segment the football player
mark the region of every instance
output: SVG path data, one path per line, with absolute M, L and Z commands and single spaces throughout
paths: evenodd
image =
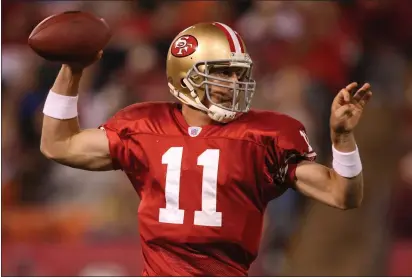
M 338 93 L 331 107 L 330 125 L 333 155 L 333 163 L 331 168 L 313 162 L 316 155 L 309 142 L 305 129 L 300 122 L 286 115 L 274 112 L 250 110 L 252 98 L 255 91 L 255 82 L 252 78 L 253 63 L 239 34 L 225 24 L 215 22 L 196 24 L 179 33 L 170 46 L 167 59 L 168 88 L 180 103 L 154 102 L 134 104 L 121 110 L 99 128 L 80 130 L 77 115 L 78 89 L 83 70 L 88 64 L 63 65 L 45 102 L 41 146 L 41 151 L 46 157 L 67 166 L 93 171 L 122 170 L 128 177 L 141 200 L 138 215 L 144 264 L 144 276 L 246 276 L 249 268 L 257 255 L 261 234 L 263 217 L 267 204 L 291 188 L 328 205 L 341 209 L 357 208 L 361 203 L 363 194 L 362 165 L 353 132 L 371 95 L 370 84 L 365 84 L 356 91 L 357 83 L 352 83 Z

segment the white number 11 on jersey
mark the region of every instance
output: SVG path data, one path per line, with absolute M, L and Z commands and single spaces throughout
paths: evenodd
M 206 149 L 198 158 L 196 165 L 203 166 L 202 189 L 202 211 L 195 211 L 194 220 L 194 225 L 221 227 L 222 225 L 222 213 L 216 211 L 217 191 L 217 181 L 219 158 L 219 149 Z M 175 224 L 183 224 L 185 211 L 179 208 L 180 178 L 183 153 L 183 147 L 172 147 L 162 155 L 162 164 L 167 164 L 165 190 L 166 208 L 160 208 L 159 217 L 159 222 Z

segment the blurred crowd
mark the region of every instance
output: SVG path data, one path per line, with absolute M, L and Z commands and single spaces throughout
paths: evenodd
M 99 62 L 88 69 L 81 84 L 80 108 L 80 121 L 83 128 L 97 127 L 122 107 L 137 102 L 174 99 L 168 91 L 165 72 L 165 58 L 170 44 L 179 31 L 195 23 L 205 21 L 220 21 L 232 27 L 240 33 L 254 62 L 254 76 L 257 81 L 257 90 L 253 104 L 255 108 L 274 110 L 293 116 L 305 125 L 312 145 L 318 154 L 318 162 L 328 164 L 331 156 L 328 121 L 331 101 L 338 91 L 352 81 L 371 83 L 374 95 L 357 135 L 365 169 L 369 175 L 365 201 L 374 200 L 367 217 L 379 217 L 371 230 L 385 229 L 390 243 L 412 242 L 412 105 L 412 2 L 408 0 L 264 1 L 242 0 L 220 1 L 171 1 L 149 0 L 127 1 L 2 1 L 2 70 L 1 81 L 2 119 L 2 244 L 10 247 L 42 243 L 54 244 L 124 240 L 138 241 L 138 226 L 136 222 L 138 199 L 125 176 L 120 172 L 92 173 L 61 166 L 44 158 L 39 150 L 43 103 L 60 67 L 37 57 L 27 44 L 27 38 L 33 28 L 47 16 L 67 10 L 86 10 L 105 18 L 113 30 L 114 35 Z M 254 265 L 255 273 L 265 275 L 278 275 L 286 256 L 291 237 L 302 225 L 308 200 L 291 191 L 269 205 L 266 219 L 264 237 L 258 262 Z M 14 251 L 2 272 L 16 275 L 21 272 L 36 274 L 35 266 L 27 267 L 27 260 L 34 260 L 24 252 Z M 140 275 L 138 273 L 123 273 L 106 266 L 108 273 Z M 388 255 L 384 261 L 390 263 L 392 259 Z

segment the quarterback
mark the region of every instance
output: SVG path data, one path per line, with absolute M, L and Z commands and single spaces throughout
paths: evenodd
M 82 130 L 79 126 L 77 115 L 78 89 L 83 69 L 92 63 L 63 65 L 48 95 L 45 105 L 40 149 L 46 157 L 67 166 L 93 171 L 122 170 L 128 177 L 141 200 L 138 213 L 145 276 L 246 276 L 251 264 L 257 256 L 264 212 L 268 202 L 280 196 L 290 188 L 330 206 L 345 210 L 358 207 L 362 203 L 363 193 L 362 165 L 353 132 L 372 93 L 368 83 L 360 87 L 355 83 L 350 84 L 337 94 L 331 107 L 330 128 L 333 156 L 331 168 L 315 163 L 316 154 L 310 145 L 303 124 L 289 116 L 269 111 L 257 111 L 250 108 L 256 85 L 252 77 L 253 63 L 239 34 L 225 24 L 215 22 L 197 24 L 182 31 L 172 42 L 167 57 L 167 88 L 180 102 L 151 102 L 134 104 L 121 110 L 99 128 Z

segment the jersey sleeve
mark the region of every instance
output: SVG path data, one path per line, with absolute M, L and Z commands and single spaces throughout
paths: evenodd
M 106 123 L 102 124 L 99 128 L 105 130 L 109 143 L 110 155 L 112 159 L 112 164 L 114 169 L 117 170 L 121 169 L 126 172 L 131 171 L 131 161 L 134 159 L 131 157 L 131 153 L 128 147 L 128 141 L 129 121 L 122 118 L 121 115 L 116 114 L 116 115 L 109 119 Z
M 269 140 L 267 147 L 266 162 L 266 167 L 269 175 L 276 184 L 288 187 L 293 187 L 294 183 L 296 180 L 296 168 L 299 163 L 304 160 L 313 161 L 316 159 L 316 154 L 310 145 L 309 140 L 304 127 L 299 121 L 297 125 L 293 125 L 284 131 L 280 132 Z

